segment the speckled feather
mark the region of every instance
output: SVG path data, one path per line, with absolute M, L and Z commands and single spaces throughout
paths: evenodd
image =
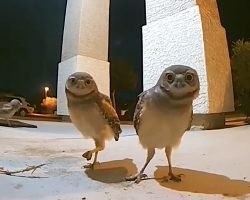
M 135 129 L 137 134 L 138 134 L 138 132 L 140 124 L 140 118 L 142 114 L 143 110 L 144 107 L 146 103 L 145 98 L 145 96 L 147 92 L 146 90 L 145 92 L 143 92 L 138 96 L 139 98 L 138 102 L 135 109 L 133 120 Z
M 122 131 L 120 127 L 120 121 L 116 112 L 112 105 L 112 103 L 109 97 L 101 93 L 99 93 L 100 95 L 99 101 L 97 101 L 97 103 L 101 111 L 103 116 L 107 122 L 114 132 L 115 136 L 115 139 L 118 140 L 119 136 L 119 135 Z

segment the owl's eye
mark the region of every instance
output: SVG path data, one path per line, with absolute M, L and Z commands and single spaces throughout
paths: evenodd
M 193 81 L 194 77 L 193 74 L 189 73 L 186 73 L 185 78 L 185 80 L 189 82 Z
M 70 77 L 69 79 L 70 83 L 75 84 L 77 81 L 75 77 Z
M 85 83 L 87 85 L 88 85 L 92 82 L 90 80 L 86 80 Z
M 173 82 L 175 78 L 174 74 L 170 73 L 169 73 L 167 74 L 166 75 L 166 80 L 170 83 L 172 83 Z

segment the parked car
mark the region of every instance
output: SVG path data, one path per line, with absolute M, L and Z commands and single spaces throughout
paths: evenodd
M 22 104 L 20 108 L 16 113 L 17 114 L 21 116 L 26 116 L 26 115 L 34 112 L 34 107 L 33 107 L 27 102 L 25 98 L 18 96 L 4 95 L 6 96 L 0 96 L 0 107 L 4 106 L 3 105 L 3 104 L 8 103 L 13 99 L 18 99 L 21 103 Z

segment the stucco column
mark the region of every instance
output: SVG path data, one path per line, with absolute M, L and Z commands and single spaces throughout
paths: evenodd
M 57 112 L 60 115 L 68 115 L 68 111 L 66 105 L 66 98 L 64 89 L 66 80 L 70 74 L 79 71 L 85 71 L 91 74 L 96 81 L 100 91 L 108 95 L 109 95 L 110 81 L 108 56 L 108 41 L 109 19 L 109 0 L 68 0 L 67 3 L 64 31 L 63 39 L 62 58 L 58 68 L 58 75 L 57 98 L 58 99 Z
M 177 64 L 181 64 L 191 66 L 195 68 L 199 74 L 201 86 L 199 98 L 194 103 L 194 113 L 199 116 L 198 124 L 203 125 L 208 128 L 220 127 L 224 125 L 224 116 L 222 113 L 234 110 L 233 90 L 232 83 L 230 61 L 228 50 L 225 30 L 221 25 L 216 0 L 146 0 L 146 9 L 147 23 L 143 28 L 143 72 L 144 90 L 155 84 L 160 74 L 166 66 Z

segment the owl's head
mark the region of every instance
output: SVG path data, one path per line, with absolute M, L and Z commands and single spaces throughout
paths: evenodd
M 69 76 L 66 82 L 65 88 L 67 92 L 69 92 L 75 96 L 79 96 L 79 97 L 83 96 L 87 96 L 98 91 L 97 86 L 92 76 L 89 74 L 85 72 L 75 72 Z
M 163 71 L 157 84 L 160 85 L 161 89 L 168 94 L 171 98 L 176 99 L 186 99 L 184 98 L 190 99 L 194 99 L 198 96 L 200 87 L 198 74 L 197 73 L 193 68 L 187 66 L 181 65 L 172 65 Z

